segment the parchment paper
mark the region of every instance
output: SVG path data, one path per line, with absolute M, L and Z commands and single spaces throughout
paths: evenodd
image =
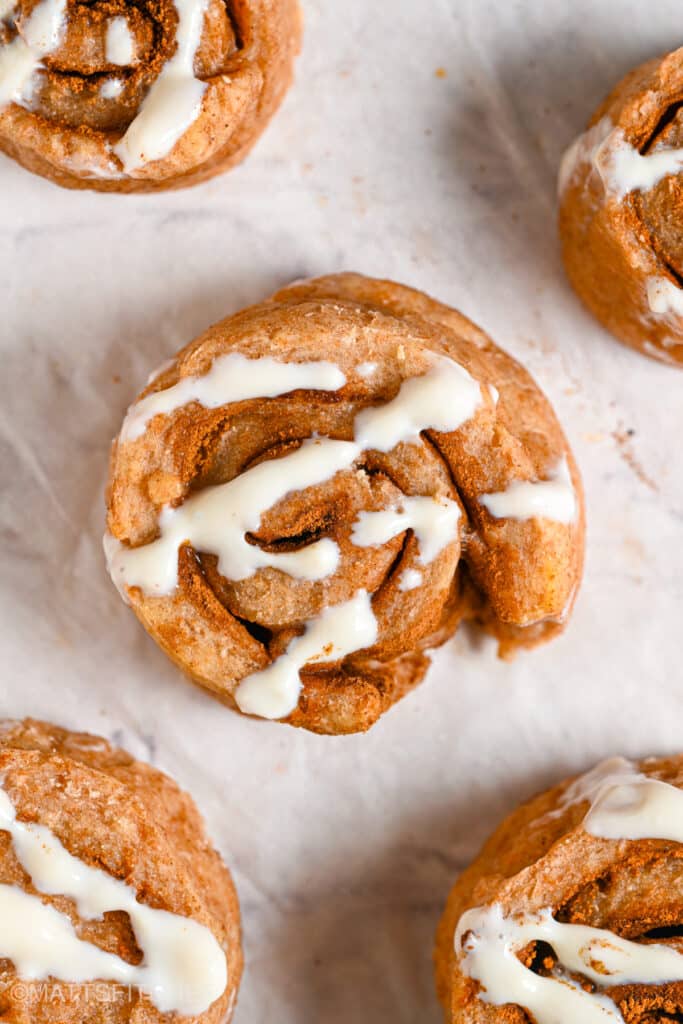
M 2 714 L 37 716 L 106 735 L 170 772 L 194 794 L 236 878 L 243 906 L 247 965 L 236 1024 L 438 1024 L 430 961 L 433 930 L 450 884 L 500 817 L 533 791 L 612 752 L 642 755 L 683 749 L 680 664 L 683 599 L 683 454 L 680 374 L 623 349 L 594 324 L 575 299 L 561 273 L 555 227 L 555 178 L 560 155 L 611 85 L 636 63 L 681 44 L 680 0 L 505 0 L 304 0 L 307 33 L 296 88 L 245 166 L 200 188 L 165 196 L 111 197 L 62 191 L 3 159 L 0 165 L 0 470 Z M 100 542 L 108 445 L 127 405 L 152 369 L 207 325 L 295 277 L 351 269 L 405 281 L 461 308 L 530 369 L 556 406 L 582 467 L 588 496 L 589 542 L 586 578 L 571 627 L 561 640 L 508 666 L 497 662 L 492 644 L 459 637 L 437 655 L 429 680 L 367 735 L 335 740 L 237 717 L 185 682 L 126 610 L 105 574 Z

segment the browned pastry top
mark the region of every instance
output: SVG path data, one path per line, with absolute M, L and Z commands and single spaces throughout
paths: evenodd
M 403 384 L 426 373 L 436 357 L 448 357 L 470 373 L 481 389 L 478 411 L 453 433 L 424 430 L 418 440 L 385 451 L 362 451 L 349 467 L 302 491 L 294 491 L 268 511 L 246 539 L 268 553 L 299 551 L 326 538 L 339 547 L 339 566 L 322 580 L 299 579 L 270 566 L 237 580 L 220 574 L 214 552 L 181 547 L 178 586 L 172 594 L 154 597 L 135 586 L 126 591 L 136 613 L 158 642 L 191 676 L 232 704 L 240 680 L 269 666 L 322 610 L 350 601 L 361 589 L 371 594 L 378 638 L 337 662 L 304 667 L 302 700 L 289 720 L 323 732 L 365 729 L 425 671 L 423 650 L 446 639 L 463 616 L 475 617 L 499 637 L 504 653 L 538 642 L 560 630 L 580 580 L 583 551 L 583 517 L 580 482 L 566 442 L 548 403 L 525 371 L 461 315 L 410 289 L 349 274 L 298 284 L 210 329 L 178 355 L 140 397 L 162 392 L 187 378 L 205 377 L 218 357 L 235 352 L 252 360 L 272 356 L 284 364 L 326 360 L 345 374 L 345 385 L 333 391 L 301 390 L 209 408 L 194 401 L 151 419 L 141 436 L 114 445 L 108 500 L 108 524 L 111 534 L 127 547 L 151 544 L 159 536 L 159 512 L 235 478 L 268 460 L 287 458 L 313 436 L 351 441 L 359 414 L 395 400 Z M 418 540 L 410 528 L 375 546 L 359 546 L 352 533 L 361 515 L 399 506 L 409 496 L 425 496 L 457 504 L 461 517 L 451 539 L 428 564 L 421 564 Z M 568 460 L 577 497 L 576 521 L 566 524 L 542 518 L 494 518 L 479 498 L 505 490 L 512 482 L 544 480 L 563 456 Z M 405 588 L 405 572 L 419 570 L 419 585 Z

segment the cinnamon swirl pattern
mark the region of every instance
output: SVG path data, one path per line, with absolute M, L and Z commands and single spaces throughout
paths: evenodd
M 241 973 L 239 909 L 229 873 L 206 839 L 201 819 L 191 799 L 167 777 L 98 738 L 29 720 L 0 722 L 0 1006 L 3 1019 L 48 1024 L 87 1024 L 135 1022 L 157 1024 L 185 1019 L 201 1024 L 222 1024 L 231 1017 Z
M 240 161 L 256 140 L 280 102 L 290 82 L 300 34 L 298 0 L 140 0 L 134 4 L 116 0 L 4 0 L 0 5 L 0 149 L 29 169 L 67 187 L 123 192 L 148 191 L 186 186 L 204 180 Z
M 463 618 L 476 619 L 498 637 L 504 655 L 559 633 L 573 604 L 581 574 L 584 524 L 581 485 L 572 455 L 548 403 L 525 372 L 461 315 L 408 288 L 351 274 L 297 284 L 210 329 L 160 371 L 129 411 L 112 453 L 105 546 L 111 577 L 151 635 L 191 677 L 243 712 L 333 734 L 364 730 L 423 676 L 429 662 L 424 651 L 447 640 Z
M 660 60 L 651 61 L 628 74 L 595 113 L 587 131 L 574 143 L 564 158 L 560 178 L 560 226 L 566 270 L 572 285 L 589 310 L 620 340 L 645 354 L 675 366 L 683 365 L 683 48 Z
M 561 784 L 517 810 L 504 822 L 454 888 L 438 934 L 436 954 L 437 981 L 447 1020 L 453 1024 L 533 1021 L 537 1024 L 629 1024 L 678 1019 L 683 1012 L 683 904 L 679 890 L 683 849 L 683 756 L 646 761 L 639 766 L 615 757 L 573 782 Z

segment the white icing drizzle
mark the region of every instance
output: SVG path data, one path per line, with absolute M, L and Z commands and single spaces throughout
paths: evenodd
M 166 415 L 192 402 L 197 402 L 207 408 L 214 408 L 249 399 L 275 397 L 300 389 L 311 390 L 336 391 L 344 386 L 347 379 L 337 365 L 326 361 L 298 363 L 284 363 L 269 357 L 249 359 L 240 353 L 233 352 L 216 358 L 205 376 L 187 376 L 169 388 L 148 395 L 129 409 L 119 437 L 124 442 L 136 440 L 143 435 L 151 419 L 160 414 Z M 150 382 L 171 366 L 172 362 L 165 364 L 150 378 Z
M 515 1004 L 522 1006 L 532 1014 L 536 1024 L 625 1024 L 616 1005 L 605 995 L 587 992 L 565 975 L 564 971 L 582 974 L 602 988 L 627 984 L 659 984 L 683 980 L 683 955 L 663 944 L 641 944 L 628 941 L 606 930 L 554 921 L 551 910 L 505 917 L 499 904 L 467 911 L 460 920 L 456 934 L 456 950 L 463 952 L 461 965 L 467 976 L 479 981 L 484 988 L 478 995 L 482 1001 L 496 1005 Z M 516 955 L 533 941 L 550 943 L 562 965 L 551 977 L 541 977 L 525 967 Z
M 303 635 L 294 639 L 289 645 L 286 652 L 265 669 L 245 678 L 236 691 L 236 701 L 241 711 L 269 719 L 284 718 L 296 708 L 301 690 L 300 671 L 305 665 L 331 663 L 373 644 L 377 640 L 378 628 L 368 592 L 360 589 L 350 601 L 324 609 L 318 618 L 307 623 Z
M 105 551 L 111 576 L 122 594 L 134 586 L 155 597 L 171 594 L 177 586 L 178 550 L 183 543 L 218 556 L 218 571 L 229 580 L 245 579 L 261 568 L 275 568 L 296 577 L 313 580 L 324 579 L 338 567 L 339 548 L 327 537 L 293 553 L 269 553 L 248 542 L 245 534 L 257 532 L 262 515 L 289 494 L 326 481 L 355 462 L 367 450 L 390 451 L 401 443 L 418 441 L 422 430 L 454 431 L 473 416 L 482 399 L 480 386 L 460 365 L 443 356 L 433 356 L 433 364 L 424 375 L 404 381 L 396 397 L 390 402 L 363 410 L 355 419 L 353 442 L 311 437 L 291 454 L 259 464 L 228 483 L 198 492 L 176 509 L 166 505 L 159 518 L 159 540 L 131 549 L 108 535 L 105 539 Z M 236 698 L 241 709 L 267 717 L 285 717 L 296 705 L 301 684 L 296 669 L 310 659 L 311 646 L 351 652 L 367 646 L 372 623 L 376 625 L 366 592 L 359 592 L 347 610 L 328 608 L 320 619 L 307 624 L 303 639 L 298 636 L 272 665 L 241 683 Z M 159 401 L 144 407 L 145 400 L 132 409 L 121 437 L 134 437 L 157 412 L 169 411 L 192 400 L 222 403 L 263 394 L 270 380 L 273 395 L 297 386 L 305 373 L 307 387 L 343 386 L 344 379 L 339 370 L 327 363 L 286 365 L 241 358 L 239 376 L 234 362 L 222 365 L 202 379 L 192 378 L 152 397 Z M 459 511 L 455 502 L 405 497 L 400 509 L 368 514 L 356 526 L 369 543 L 380 543 L 410 528 L 416 530 L 422 562 L 431 560 L 456 533 Z M 349 634 L 346 644 L 319 639 L 337 630 L 337 620 L 355 626 L 358 635 Z
M 583 824 L 586 831 L 595 836 L 610 839 L 641 840 L 651 838 L 664 839 L 683 844 L 683 792 L 676 787 L 638 772 L 633 764 L 623 759 L 614 759 L 600 765 L 580 781 L 584 792 L 593 802 Z
M 683 290 L 668 278 L 658 276 L 649 278 L 647 284 L 647 294 L 649 307 L 652 312 L 661 315 L 668 315 L 683 316 Z
M 581 166 L 589 163 L 599 174 L 608 193 L 619 200 L 632 191 L 651 189 L 667 176 L 680 173 L 683 169 L 683 149 L 657 148 L 653 151 L 643 155 L 627 141 L 623 130 L 614 126 L 609 117 L 605 117 L 579 137 L 569 148 L 562 159 L 559 176 L 558 191 L 562 195 Z
M 423 376 L 411 378 L 404 382 L 397 397 L 391 402 L 364 410 L 355 419 L 355 440 L 362 450 L 374 449 L 383 452 L 389 452 L 400 443 L 418 442 L 422 430 L 430 429 L 439 432 L 453 432 L 473 416 L 481 401 L 481 390 L 479 385 L 463 367 L 446 357 L 433 357 L 434 364 Z
M 358 375 L 366 379 L 371 377 L 377 372 L 377 362 L 367 361 L 360 364 L 355 368 Z
M 400 591 L 405 592 L 415 589 L 421 585 L 423 577 L 421 572 L 412 568 L 407 568 L 401 575 L 398 586 Z
M 595 154 L 593 162 L 601 177 L 607 192 L 621 199 L 630 192 L 638 190 L 649 190 L 658 184 L 663 178 L 680 173 L 683 169 L 683 149 L 657 149 L 645 155 L 642 154 L 627 141 L 622 129 L 614 129 L 598 149 Z
M 104 78 L 100 87 L 100 96 L 104 99 L 113 99 L 119 97 L 123 89 L 123 83 L 121 79 L 115 78 Z
M 22 30 L 22 34 L 15 37 L 5 46 L 0 47 L 0 109 L 11 102 L 22 103 L 30 97 L 35 72 L 39 69 L 42 60 L 52 52 L 59 44 L 64 27 L 66 0 L 42 0 L 33 10 Z
M 561 161 L 558 179 L 558 192 L 561 197 L 582 165 L 589 164 L 594 165 L 595 159 L 600 148 L 613 130 L 613 125 L 610 117 L 604 117 L 592 127 L 578 137 L 570 146 L 565 153 Z
M 420 550 L 418 559 L 423 565 L 431 562 L 456 537 L 460 511 L 458 505 L 451 500 L 426 497 L 404 497 L 398 506 L 374 512 L 361 512 L 352 530 L 352 540 L 355 545 L 363 547 L 383 545 L 395 536 L 412 529 L 418 541 Z
M 523 520 L 534 518 L 545 518 L 565 524 L 569 524 L 576 520 L 577 502 L 567 458 L 565 455 L 550 474 L 547 480 L 539 481 L 528 481 L 514 480 L 505 491 L 483 495 L 480 501 L 495 518 L 507 518 Z
M 247 541 L 246 534 L 257 532 L 263 514 L 291 493 L 322 483 L 350 465 L 358 453 L 357 446 L 350 442 L 313 438 L 304 442 L 298 450 L 284 457 L 260 463 L 227 483 L 206 489 L 190 497 L 178 508 L 164 506 L 159 519 L 160 539 L 136 548 L 128 548 L 115 541 L 109 553 L 112 578 L 124 586 L 139 587 L 150 596 L 165 596 L 173 593 L 178 583 L 178 550 L 187 541 L 197 550 L 210 552 L 218 556 L 218 571 L 228 579 L 241 580 L 252 576 L 258 569 L 275 568 L 301 579 L 320 580 L 334 572 L 338 564 L 339 552 L 335 543 L 326 537 L 297 551 L 280 553 L 267 552 Z
M 456 931 L 455 944 L 463 973 L 481 983 L 480 1000 L 497 1005 L 516 1004 L 531 1012 L 537 1024 L 607 1024 L 623 1024 L 623 1018 L 616 1005 L 603 994 L 586 992 L 565 973 L 581 974 L 603 989 L 622 984 L 661 984 L 683 981 L 683 955 L 665 944 L 630 942 L 607 930 L 555 921 L 550 908 L 506 917 L 500 904 L 468 910 L 461 918 Z M 574 803 L 592 801 L 582 827 L 593 836 L 613 840 L 665 839 L 683 844 L 683 790 L 638 772 L 634 764 L 622 758 L 614 758 L 599 765 L 567 788 L 553 817 Z M 559 961 L 551 976 L 542 978 L 525 967 L 517 956 L 530 942 L 549 942 Z
M 105 54 L 107 62 L 121 66 L 127 66 L 133 62 L 135 54 L 135 44 L 126 17 L 119 16 L 110 19 L 107 25 Z
M 139 903 L 135 889 L 100 869 L 91 867 L 69 853 L 49 827 L 19 822 L 8 794 L 0 787 L 0 829 L 11 834 L 15 855 L 40 894 L 67 896 L 75 901 L 80 917 L 87 920 L 99 919 L 109 911 L 125 911 L 129 916 L 136 940 L 143 954 L 142 962 L 135 966 L 78 937 L 69 917 L 17 886 L 0 884 L 0 956 L 11 960 L 20 978 L 32 980 L 54 979 L 74 983 L 104 980 L 137 987 L 147 994 L 160 1013 L 201 1014 L 224 992 L 228 979 L 225 953 L 210 930 L 196 921 Z
M 164 66 L 146 96 L 137 115 L 120 141 L 113 148 L 127 173 L 131 173 L 150 162 L 164 158 L 196 120 L 200 112 L 206 85 L 194 76 L 194 61 L 201 39 L 208 0 L 175 0 L 178 17 L 176 36 L 177 48 L 175 54 Z

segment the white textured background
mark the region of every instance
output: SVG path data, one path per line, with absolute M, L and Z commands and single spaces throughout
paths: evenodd
M 105 734 L 171 772 L 193 792 L 237 878 L 244 914 L 247 965 L 236 1024 L 438 1024 L 429 960 L 433 929 L 450 883 L 500 816 L 532 791 L 613 751 L 636 755 L 681 749 L 680 655 L 683 602 L 683 455 L 680 375 L 623 349 L 592 324 L 562 279 L 555 229 L 555 177 L 560 154 L 613 83 L 634 64 L 680 44 L 680 0 L 343 0 L 303 0 L 307 25 L 297 85 L 247 165 L 198 189 L 160 197 L 109 197 L 61 191 L 3 159 L 0 165 L 0 488 L 2 713 L 29 714 Z M 488 642 L 474 646 L 462 636 L 439 653 L 428 681 L 366 736 L 334 740 L 238 718 L 184 682 L 137 625 L 106 578 L 100 548 L 108 442 L 148 372 L 207 325 L 296 277 L 341 269 L 394 277 L 458 306 L 530 369 L 555 403 L 582 466 L 588 495 L 589 541 L 586 580 L 571 627 L 560 641 L 505 667 Z

